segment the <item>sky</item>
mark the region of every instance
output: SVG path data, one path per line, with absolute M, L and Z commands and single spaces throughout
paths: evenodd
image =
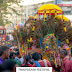
M 21 0 L 25 2 L 20 3 L 22 4 L 20 5 L 28 5 L 40 3 L 43 2 L 52 1 L 54 0 Z

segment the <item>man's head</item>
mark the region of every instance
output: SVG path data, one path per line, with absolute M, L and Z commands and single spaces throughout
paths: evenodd
M 68 50 L 64 49 L 60 52 L 60 56 L 62 59 L 66 57 L 67 55 L 67 51 Z
M 40 58 L 40 56 L 38 52 L 34 52 L 36 53 L 33 53 L 32 58 L 36 61 L 38 61 Z
M 19 52 L 19 51 L 15 53 L 18 58 L 21 58 L 21 56 Z
M 9 47 L 5 46 L 1 46 L 0 49 L 0 56 L 3 56 L 6 60 L 9 56 L 10 52 Z
M 10 59 L 15 59 L 16 56 L 14 52 L 10 52 L 10 57 L 9 55 Z

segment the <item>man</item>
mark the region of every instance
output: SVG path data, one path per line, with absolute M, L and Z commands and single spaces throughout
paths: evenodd
M 4 60 L 9 58 L 9 56 L 10 52 L 9 47 L 5 46 L 1 46 L 0 49 L 0 63 L 1 65 L 4 61 Z
M 20 60 L 15 60 L 16 55 L 15 54 L 14 52 L 10 52 L 10 57 L 9 55 L 10 60 L 15 61 L 17 65 L 18 64 L 20 67 L 21 63 L 18 61 Z
M 64 49 L 60 52 L 60 57 L 62 60 L 62 68 L 61 66 L 62 72 L 66 72 L 66 70 L 68 67 L 69 59 L 65 56 L 67 56 L 67 51 L 68 50 Z

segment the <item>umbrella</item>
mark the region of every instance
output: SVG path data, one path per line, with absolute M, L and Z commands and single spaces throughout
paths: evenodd
M 70 21 L 68 18 L 63 15 L 64 22 L 65 21 Z M 55 17 L 62 20 L 62 15 L 57 15 L 59 16 Z
M 53 4 L 46 4 L 42 6 L 38 9 L 38 14 L 44 14 L 44 12 L 45 10 L 47 15 L 49 15 L 51 12 L 51 15 L 54 15 L 56 10 L 57 12 L 57 16 L 59 14 L 63 14 L 63 13 L 62 9 L 58 6 Z

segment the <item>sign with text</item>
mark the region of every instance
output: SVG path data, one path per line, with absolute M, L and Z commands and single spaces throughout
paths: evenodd
M 16 70 L 16 72 L 52 72 L 52 67 L 17 67 Z

